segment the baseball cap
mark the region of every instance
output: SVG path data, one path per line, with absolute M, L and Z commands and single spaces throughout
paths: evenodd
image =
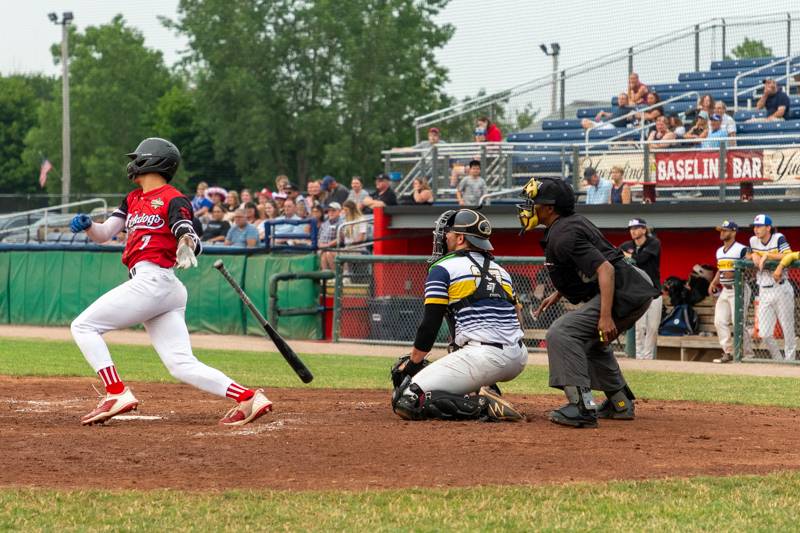
M 585 169 L 583 175 L 585 180 L 597 174 L 596 170 L 592 167 L 590 166 Z
M 259 196 L 270 196 L 271 194 L 271 193 L 269 189 L 265 187 L 266 188 L 262 188 L 258 193 Z
M 698 114 L 698 118 L 702 118 L 706 120 L 710 119 L 709 118 L 709 114 L 705 111 L 700 111 Z
M 738 226 L 735 222 L 727 220 L 724 220 L 722 224 L 716 227 L 716 231 L 729 230 L 735 231 L 738 230 Z
M 430 133 L 435 133 L 439 134 L 440 132 L 439 128 L 435 127 L 430 127 L 428 131 Z
M 323 189 L 323 190 L 327 190 L 329 188 L 330 184 L 334 182 L 335 180 L 332 176 L 328 175 L 326 175 L 323 179 L 321 184 Z
M 278 193 L 273 193 L 272 198 L 275 199 L 285 199 L 288 197 L 286 193 L 280 192 L 276 192 Z
M 755 226 L 771 226 L 773 225 L 771 217 L 765 214 L 759 214 L 755 216 L 752 225 Z
M 390 180 L 390 179 L 389 175 L 384 173 L 379 173 L 375 178 L 376 181 L 383 180 Z
M 341 210 L 342 208 L 341 204 L 337 202 L 333 201 L 335 202 L 331 202 L 328 204 L 326 209 L 332 209 Z
M 639 227 L 647 227 L 647 224 L 645 220 L 641 218 L 633 218 L 629 220 L 628 224 L 628 228 Z
M 720 115 L 716 114 L 712 114 L 710 117 L 710 120 L 715 121 L 721 121 L 722 119 Z
M 284 186 L 284 190 L 298 191 L 299 190 L 297 185 L 291 182 L 289 182 Z

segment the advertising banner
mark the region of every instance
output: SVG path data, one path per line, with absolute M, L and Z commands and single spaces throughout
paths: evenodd
M 716 149 L 707 151 L 669 152 L 657 152 L 655 156 L 655 177 L 657 186 L 664 187 L 685 187 L 695 185 L 715 185 L 720 184 L 719 153 Z M 765 173 L 764 156 L 761 150 L 729 150 L 727 154 L 725 183 L 772 181 L 772 177 Z

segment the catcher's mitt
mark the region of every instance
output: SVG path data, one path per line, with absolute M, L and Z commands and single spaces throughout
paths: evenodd
M 403 355 L 393 364 L 390 374 L 394 389 L 400 386 L 406 376 L 414 376 L 421 370 L 426 367 L 429 363 L 425 358 L 419 363 L 415 363 L 410 360 L 410 355 Z

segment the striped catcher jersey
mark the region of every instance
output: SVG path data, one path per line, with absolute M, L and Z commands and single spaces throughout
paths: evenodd
M 745 258 L 748 248 L 739 242 L 735 242 L 726 250 L 724 246 L 719 247 L 716 253 L 717 263 L 717 268 L 720 274 L 719 279 L 720 284 L 726 287 L 732 287 L 734 279 L 734 269 L 735 261 L 741 259 Z
M 756 236 L 750 237 L 750 248 L 754 254 L 765 254 L 773 252 L 788 253 L 792 251 L 788 242 L 783 234 L 778 232 L 773 232 L 766 244 L 762 243 L 760 239 Z M 756 278 L 757 282 L 760 287 L 767 286 L 771 286 L 775 283 L 772 277 L 772 272 L 765 268 L 756 273 Z M 782 281 L 787 279 L 785 269 L 782 274 Z
M 455 314 L 455 343 L 462 346 L 469 341 L 496 343 L 505 345 L 514 344 L 523 338 L 515 307 L 511 302 L 494 298 L 487 298 L 458 309 Z M 425 286 L 425 304 L 439 304 L 452 305 L 476 292 L 481 277 L 479 268 L 465 255 L 455 255 L 451 254 L 444 257 L 430 267 Z M 489 272 L 512 298 L 516 296 L 513 289 L 510 275 L 494 261 L 489 262 Z M 472 257 L 479 265 L 483 265 L 483 255 L 478 253 L 471 253 Z

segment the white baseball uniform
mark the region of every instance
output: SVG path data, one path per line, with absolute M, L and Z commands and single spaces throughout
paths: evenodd
M 733 355 L 732 331 L 735 317 L 734 265 L 736 260 L 745 258 L 748 248 L 740 243 L 734 242 L 727 250 L 724 245 L 718 248 L 716 255 L 721 289 L 715 307 L 714 323 L 716 328 L 720 344 L 725 354 Z M 752 357 L 753 353 L 750 334 L 746 327 L 743 327 L 743 349 L 745 357 Z M 743 303 L 745 307 L 749 304 L 751 295 L 750 287 L 745 282 L 744 287 Z
M 780 280 L 776 283 L 772 276 L 772 272 L 765 268 L 756 272 L 756 279 L 759 289 L 758 324 L 759 333 L 767 347 L 772 358 L 776 360 L 782 359 L 779 346 L 774 337 L 774 332 L 776 320 L 780 323 L 784 338 L 785 359 L 790 360 L 795 359 L 796 348 L 794 291 L 787 278 L 785 269 Z M 767 254 L 772 252 L 789 253 L 791 249 L 783 234 L 774 231 L 765 244 L 756 236 L 750 237 L 750 247 L 753 253 Z

